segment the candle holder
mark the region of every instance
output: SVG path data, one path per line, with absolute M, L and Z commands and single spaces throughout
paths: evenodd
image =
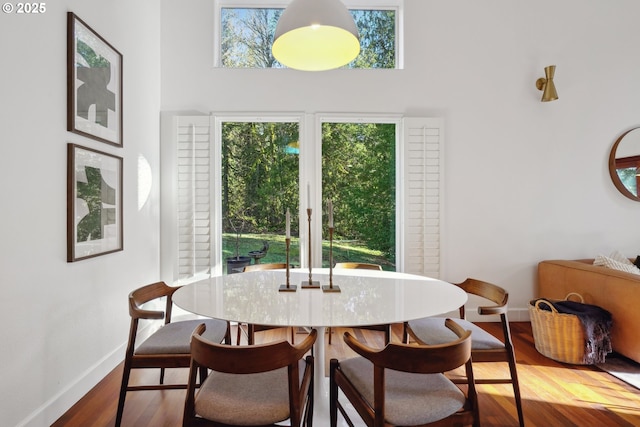
M 334 228 L 329 226 L 329 239 L 330 243 L 329 254 L 329 285 L 323 285 L 322 288 L 323 292 L 341 292 L 340 287 L 333 285 L 333 261 L 332 248 L 333 234 Z
M 302 289 L 315 289 L 320 288 L 320 282 L 312 280 L 312 266 L 311 249 L 312 245 L 311 240 L 311 223 L 312 209 L 308 207 L 307 211 L 308 219 L 308 257 L 309 273 L 309 277 L 308 281 L 304 281 L 300 284 Z
M 296 292 L 298 286 L 294 285 L 290 285 L 290 244 L 291 238 L 286 238 L 286 282 L 285 284 L 280 285 L 279 290 L 281 292 Z

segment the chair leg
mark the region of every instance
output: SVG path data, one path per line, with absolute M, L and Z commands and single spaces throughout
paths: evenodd
M 160 368 L 160 375 L 159 384 L 164 384 L 164 380 L 165 368 Z
M 515 355 L 512 349 L 509 353 L 509 363 L 508 361 L 511 376 L 514 393 L 514 398 L 517 410 L 519 421 L 519 427 L 525 427 L 524 416 L 522 406 L 521 396 L 519 384 L 518 376 L 516 368 Z
M 230 345 L 232 344 L 231 329 L 231 324 L 228 320 L 227 323 L 226 327 L 227 326 L 225 335 L 224 342 L 226 345 Z
M 254 343 L 254 333 L 255 335 L 254 325 L 250 324 L 248 324 L 247 327 L 247 333 L 248 345 L 253 345 Z
M 314 374 L 315 376 L 314 369 L 314 362 L 313 357 L 307 356 L 307 360 L 310 362 L 311 368 L 311 374 L 308 395 L 308 407 L 307 412 L 308 410 L 307 425 L 309 427 L 313 427 L 314 399 Z
M 328 336 L 328 344 L 331 345 L 332 341 L 332 328 L 330 327 L 327 328 Z
M 338 410 L 337 406 L 338 392 L 338 387 L 335 381 L 335 372 L 337 368 L 338 364 L 337 359 L 331 359 L 330 362 L 330 420 L 330 427 L 337 427 L 337 414 Z
M 122 379 L 118 402 L 116 418 L 115 423 L 115 427 L 120 427 L 123 415 L 124 407 L 130 375 L 130 363 L 127 361 L 125 361 L 123 370 L 123 374 Z
M 515 351 L 513 345 L 509 324 L 506 314 L 502 313 L 501 316 L 505 346 L 508 356 L 508 362 L 514 393 L 514 398 L 516 405 L 519 421 L 519 426 L 524 427 L 524 418 L 519 383 L 517 372 Z
M 403 322 L 403 333 L 402 342 L 405 344 L 409 344 L 408 327 L 408 322 Z

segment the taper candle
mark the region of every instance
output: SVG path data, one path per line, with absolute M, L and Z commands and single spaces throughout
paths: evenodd
M 307 187 L 307 209 L 311 209 L 311 198 L 310 189 L 310 185 L 308 182 Z
M 329 224 L 329 228 L 333 228 L 334 224 L 333 223 L 333 208 L 332 201 L 330 198 L 327 203 L 328 212 Z
M 290 238 L 290 213 L 289 209 L 287 209 L 286 214 L 286 238 Z

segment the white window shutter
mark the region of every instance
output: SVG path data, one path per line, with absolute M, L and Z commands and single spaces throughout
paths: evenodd
M 401 231 L 405 272 L 425 275 L 430 277 L 439 278 L 441 273 L 440 250 L 440 241 L 442 202 L 442 161 L 443 123 L 442 119 L 424 118 L 404 118 L 403 123 L 403 167 L 402 174 L 404 194 L 403 218 Z
M 211 165 L 211 128 L 209 116 L 174 116 L 167 136 L 169 144 L 163 144 L 163 201 L 162 205 L 163 229 L 171 231 L 163 245 L 162 261 L 165 266 L 170 265 L 169 269 L 163 267 L 163 278 L 172 282 L 188 281 L 196 278 L 207 277 L 211 274 L 212 242 L 212 231 L 214 226 L 211 222 L 212 215 L 211 190 L 211 174 L 214 172 Z

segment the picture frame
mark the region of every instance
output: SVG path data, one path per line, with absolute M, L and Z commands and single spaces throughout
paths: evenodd
M 68 143 L 67 200 L 67 262 L 73 262 L 123 250 L 123 158 L 75 144 Z
M 123 57 L 115 48 L 72 12 L 68 12 L 67 37 L 67 130 L 102 142 L 121 147 L 123 143 L 122 110 L 122 91 Z

